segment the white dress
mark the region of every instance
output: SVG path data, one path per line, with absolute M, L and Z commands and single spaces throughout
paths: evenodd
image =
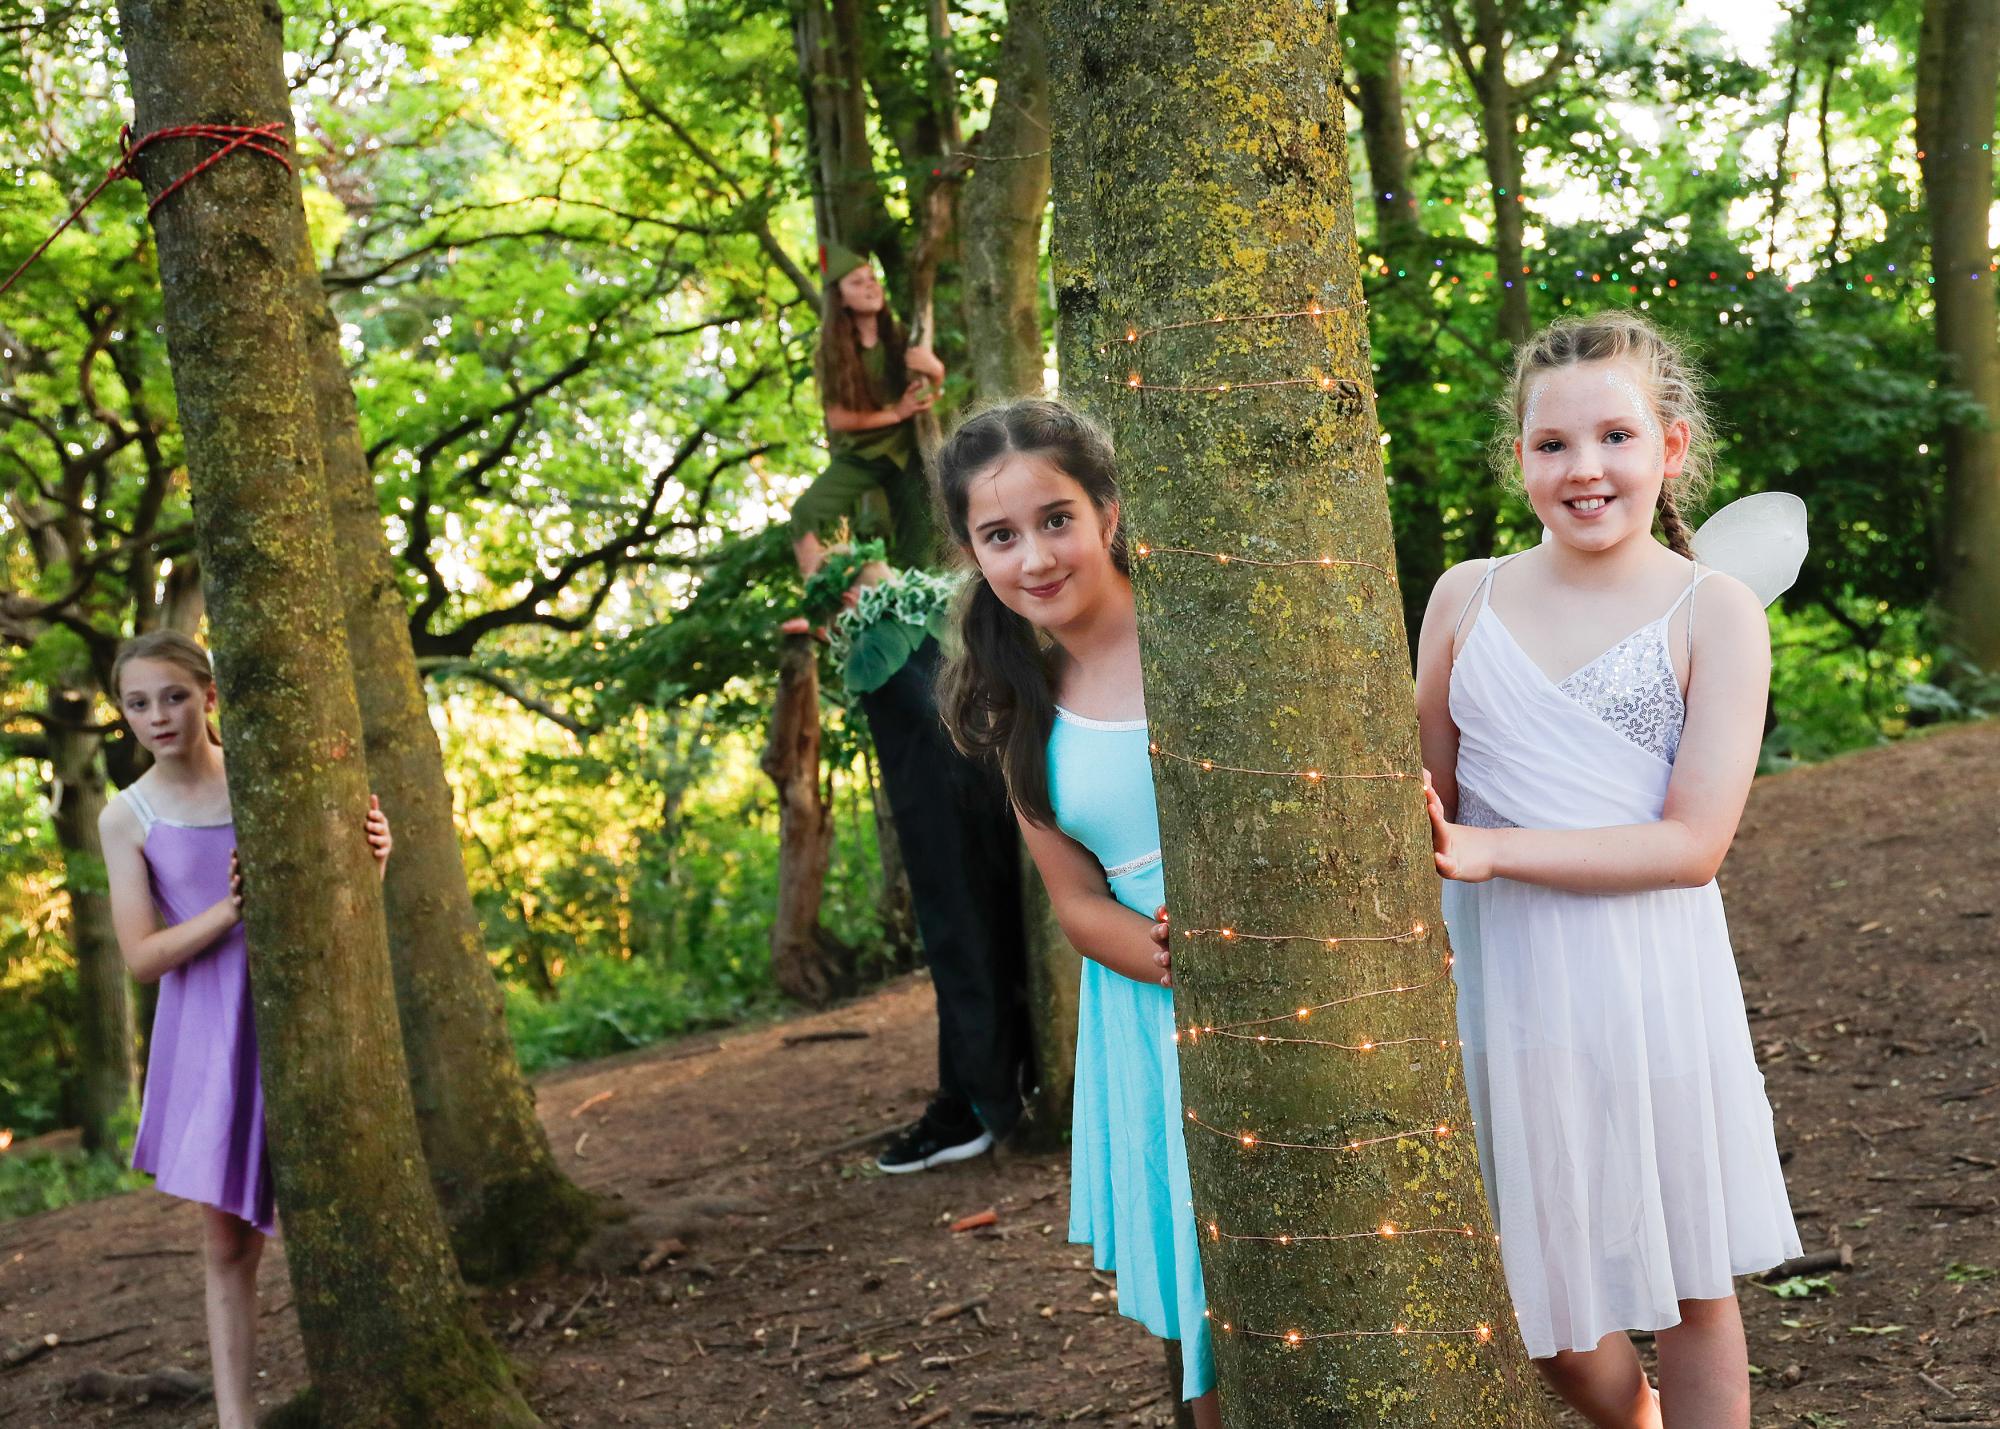
M 1800 1251 L 1777 1154 L 1771 1112 L 1755 1060 L 1718 886 L 1611 895 L 1577 894 L 1499 878 L 1473 885 L 1446 881 L 1444 908 L 1455 956 L 1459 1019 L 1478 1148 L 1512 1299 L 1530 1356 L 1589 1349 L 1612 1331 L 1677 1325 L 1679 1300 L 1729 1297 L 1732 1277 L 1764 1270 Z M 1458 821 L 1474 826 L 1591 829 L 1660 819 L 1685 712 L 1666 641 L 1672 617 L 1709 572 L 1699 569 L 1671 610 L 1557 684 L 1540 670 L 1489 606 L 1490 586 L 1499 561 L 1490 566 L 1465 614 L 1478 610 L 1450 675 L 1450 712 L 1459 731 Z

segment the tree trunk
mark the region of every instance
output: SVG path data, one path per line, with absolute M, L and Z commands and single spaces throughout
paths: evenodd
M 1524 272 L 1524 207 L 1521 196 L 1522 161 L 1516 124 L 1517 92 L 1507 79 L 1505 69 L 1507 48 L 1504 32 L 1487 36 L 1480 100 L 1485 165 L 1493 188 L 1495 281 L 1502 283 L 1496 325 L 1497 336 L 1510 346 L 1525 343 L 1532 334 L 1533 324 Z
M 923 966 L 923 950 L 914 909 L 914 900 L 900 843 L 886 793 L 877 775 L 871 740 L 862 746 L 882 881 L 877 901 L 877 916 L 895 968 L 905 971 Z
M 1339 50 L 1326 9 L 1303 0 L 1226 7 L 1176 0 L 1141 7 L 1063 0 L 1051 9 L 1057 180 L 1056 256 L 1068 391 L 1112 428 L 1124 474 L 1169 895 L 1176 921 L 1177 1016 L 1183 1028 L 1219 1029 L 1180 1041 L 1186 1129 L 1226 1423 L 1237 1426 L 1442 1424 L 1517 1428 L 1549 1422 L 1516 1333 L 1482 1190 L 1462 1078 L 1439 898 L 1419 792 L 1415 711 L 1370 389 L 1370 360 L 1338 92 Z M 1284 1247 L 1242 1237 L 1356 1236 L 1356 1240 Z M 1256 1040 L 1309 1034 L 1353 1048 Z M 1090 200 L 1077 235 L 1074 196 Z M 1383 1225 L 1439 1234 L 1384 1236 Z
M 1017 1139 L 1026 1149 L 1052 1151 L 1067 1144 L 1071 1132 L 1081 969 L 1080 956 L 1064 935 L 1041 879 L 1029 875 L 1022 880 L 1024 933 L 1026 942 L 1028 1006 L 1034 1057 L 1034 1088 Z M 1033 867 L 1024 847 L 1020 854 L 1024 871 Z
M 1397 0 L 1348 0 L 1342 28 L 1353 70 L 1375 214 L 1375 241 L 1383 256 L 1393 263 L 1407 258 L 1423 237 L 1419 207 L 1411 186 L 1412 147 L 1409 141 L 1403 94 L 1404 70 L 1400 30 L 1401 7 Z
M 820 735 L 816 654 L 810 635 L 785 636 L 778 691 L 766 747 L 759 764 L 777 788 L 780 811 L 778 888 L 771 938 L 773 980 L 784 994 L 812 1006 L 823 1006 L 847 988 L 846 952 L 819 921 L 834 836 L 832 817 L 820 786 Z
M 236 826 L 244 865 L 248 939 L 272 1153 L 298 1317 L 319 1416 L 339 1426 L 525 1426 L 537 1423 L 469 1305 L 422 1165 L 396 1017 L 380 894 L 360 823 L 368 795 L 360 716 L 350 683 L 299 290 L 306 239 L 298 181 L 270 158 L 243 151 L 224 158 L 164 201 L 154 216 L 164 312 L 214 636 Z M 242 0 L 133 0 L 119 8 L 139 134 L 189 122 L 276 123 L 291 135 L 279 10 Z M 145 149 L 136 165 L 151 197 L 216 151 L 210 142 L 179 140 Z
M 998 64 L 999 82 L 991 120 L 977 141 L 973 170 L 961 202 L 963 306 L 969 371 L 976 401 L 987 402 L 1042 393 L 1045 361 L 1039 269 L 1042 217 L 1047 206 L 1050 180 L 1047 65 L 1040 0 L 1012 0 Z
M 1949 637 L 1976 665 L 2000 671 L 2000 333 L 1994 293 L 2000 279 L 1989 267 L 1988 225 L 1994 190 L 1995 87 L 2000 84 L 2000 9 L 1990 0 L 1927 0 L 1924 10 L 1918 86 L 1918 135 L 1931 229 L 1937 343 L 1955 382 L 1975 399 L 1986 416 L 1984 422 L 1949 424 L 1944 434 L 1947 493 L 1942 535 L 1942 600 Z
M 877 249 L 891 273 L 900 270 L 901 248 L 877 183 L 867 120 L 866 90 L 861 71 L 862 40 L 857 0 L 800 0 L 794 19 L 795 41 L 816 172 L 815 194 L 818 231 L 824 241 L 835 239 L 855 249 Z
M 419 1135 L 462 1273 L 472 1281 L 493 1282 L 566 1257 L 592 1231 L 594 1202 L 557 1168 L 511 1043 L 502 999 L 472 902 L 453 816 L 453 798 L 413 652 L 407 607 L 399 591 L 339 342 L 339 330 L 308 252 L 300 256 L 308 280 L 301 293 L 310 375 L 318 415 L 336 564 L 342 582 L 349 660 L 363 723 L 369 781 L 393 824 L 397 843 L 384 886 L 397 1003 Z
M 118 1149 L 118 1128 L 138 1088 L 135 1054 L 137 1038 L 129 978 L 113 929 L 97 822 L 107 800 L 99 734 L 89 731 L 95 712 L 95 686 L 87 672 L 77 671 L 51 681 L 47 712 L 47 742 L 56 793 L 53 822 L 64 859 L 71 939 L 78 974 L 79 1123 L 85 1150 L 111 1153 Z

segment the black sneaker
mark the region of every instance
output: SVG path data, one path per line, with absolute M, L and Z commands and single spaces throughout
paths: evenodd
M 942 1114 L 939 1103 L 933 1102 L 921 1118 L 889 1144 L 876 1160 L 878 1169 L 891 1174 L 917 1172 L 982 1155 L 992 1148 L 995 1138 L 972 1117 Z

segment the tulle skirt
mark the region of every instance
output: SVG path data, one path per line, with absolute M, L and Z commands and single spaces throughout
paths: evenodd
M 1777 1154 L 1772 1114 L 1755 1060 L 1719 891 L 1714 886 L 1609 896 L 1574 894 L 1497 878 L 1478 885 L 1446 883 L 1445 910 L 1455 954 L 1460 1029 L 1478 1147 L 1514 1307 L 1531 1357 L 1591 1348 L 1613 1330 L 1658 1330 L 1679 1323 L 1678 1301 L 1731 1296 L 1733 1277 L 1766 1269 L 1800 1252 Z

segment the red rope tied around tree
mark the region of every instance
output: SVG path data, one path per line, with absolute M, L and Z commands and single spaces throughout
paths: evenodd
M 125 178 L 137 178 L 133 165 L 141 152 L 155 143 L 187 138 L 208 140 L 221 146 L 167 186 L 148 205 L 149 218 L 172 193 L 231 154 L 242 149 L 258 153 L 279 162 L 289 173 L 293 171 L 285 122 L 277 121 L 255 126 L 203 123 L 167 126 L 133 142 L 129 125 L 120 129 L 121 157 L 83 200 L 0 285 L 2 295 L 101 194 L 112 183 Z

